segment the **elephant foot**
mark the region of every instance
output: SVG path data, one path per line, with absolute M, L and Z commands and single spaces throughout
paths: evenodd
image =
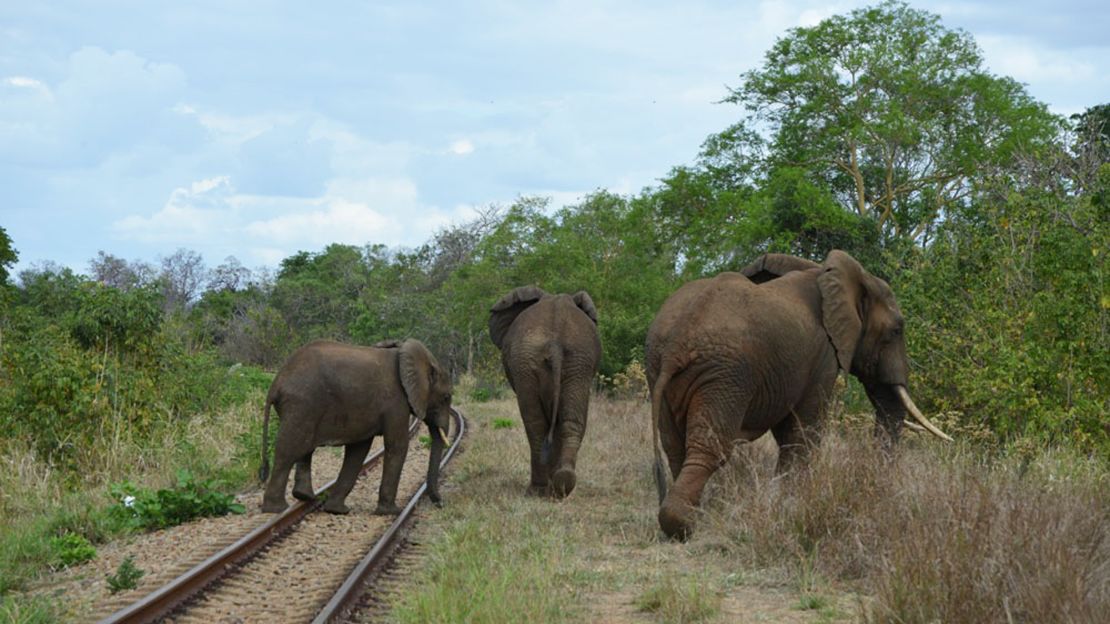
M 555 498 L 563 498 L 571 493 L 575 487 L 576 483 L 576 473 L 571 469 L 567 468 L 563 468 L 556 471 L 552 477 L 552 493 Z
M 342 515 L 348 514 L 351 510 L 344 502 L 336 500 L 329 500 L 324 504 L 322 508 L 325 512 L 333 514 Z
M 261 506 L 261 511 L 265 513 L 279 513 L 288 508 L 288 504 L 284 500 L 278 501 L 268 501 L 264 500 Z
M 396 515 L 400 513 L 401 509 L 396 504 L 379 502 L 377 507 L 372 514 L 377 515 Z
M 658 519 L 660 527 L 668 538 L 679 541 L 686 541 L 692 533 L 693 525 L 693 509 L 683 503 L 676 505 L 666 500 L 658 512 Z
M 292 492 L 293 497 L 297 499 L 303 501 L 310 502 L 315 500 L 315 495 L 310 491 L 307 492 L 295 489 Z

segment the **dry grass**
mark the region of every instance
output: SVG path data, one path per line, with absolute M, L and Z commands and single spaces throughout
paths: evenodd
M 420 541 L 429 545 L 429 562 L 422 577 L 405 581 L 410 590 L 395 607 L 389 621 L 414 622 L 562 622 L 826 621 L 829 612 L 799 608 L 799 596 L 781 582 L 752 577 L 737 568 L 735 555 L 705 542 L 675 543 L 662 539 L 657 526 L 655 491 L 651 475 L 652 455 L 647 403 L 594 397 L 578 465 L 578 486 L 568 498 L 558 501 L 525 496 L 528 479 L 528 448 L 522 427 L 500 428 L 495 424 L 507 418 L 520 423 L 513 398 L 462 406 L 473 426 L 464 452 L 449 469 L 444 487 L 445 507 L 431 514 L 422 524 Z
M 717 541 L 752 565 L 777 568 L 800 579 L 814 576 L 845 584 L 872 597 L 863 616 L 871 622 L 1096 622 L 1110 611 L 1110 480 L 1104 466 L 1060 452 L 1046 452 L 1034 461 L 1006 460 L 985 461 L 968 448 L 923 446 L 910 440 L 892 459 L 877 451 L 866 433 L 851 431 L 828 438 L 808 468 L 780 479 L 772 479 L 774 451 L 763 443 L 740 450 L 732 468 L 723 471 L 707 491 L 700 540 Z
M 1110 609 L 1110 474 L 1103 465 L 1059 450 L 990 459 L 968 447 L 939 445 L 911 435 L 892 459 L 875 449 L 868 428 L 836 424 L 808 467 L 775 479 L 776 446 L 766 438 L 738 449 L 732 462 L 710 481 L 695 536 L 684 545 L 663 540 L 656 523 L 656 503 L 651 476 L 652 449 L 646 402 L 594 398 L 579 462 L 579 486 L 567 500 L 555 502 L 523 496 L 528 476 L 527 448 L 521 428 L 496 428 L 496 421 L 518 419 L 512 399 L 468 406 L 475 427 L 467 450 L 450 472 L 448 507 L 432 520 L 441 536 L 428 538 L 444 563 L 439 576 L 418 581 L 402 621 L 450 621 L 435 603 L 474 605 L 473 621 L 521 621 L 542 608 L 549 621 L 665 622 L 676 621 L 775 621 L 820 622 L 855 619 L 873 622 L 1094 622 Z M 474 563 L 465 579 L 447 573 L 451 549 Z M 498 601 L 475 604 L 475 599 L 503 592 Z M 486 524 L 498 527 L 490 536 L 477 529 Z

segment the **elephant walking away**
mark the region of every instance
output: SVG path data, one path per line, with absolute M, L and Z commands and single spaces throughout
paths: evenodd
M 410 413 L 428 425 L 431 446 L 427 480 L 430 499 L 439 503 L 438 472 L 450 419 L 452 385 L 449 377 L 423 343 L 412 339 L 401 342 L 389 341 L 371 347 L 355 346 L 328 341 L 317 341 L 301 347 L 284 364 L 270 386 L 264 410 L 261 479 L 266 482 L 269 471 L 266 444 L 271 405 L 281 418 L 274 449 L 274 469 L 266 484 L 262 507 L 263 512 L 280 512 L 286 508 L 285 489 L 290 470 L 296 465 L 293 494 L 299 500 L 312 500 L 311 460 L 316 447 L 345 445 L 344 457 L 337 481 L 323 506 L 324 511 L 341 514 L 350 512 L 344 501 L 353 487 L 375 435 L 384 439 L 384 460 L 377 514 L 397 514 L 396 497 L 400 475 L 408 450 Z
M 707 479 L 725 462 L 735 441 L 753 440 L 770 430 L 779 446 L 777 472 L 785 472 L 820 442 L 824 418 L 839 369 L 851 373 L 861 381 L 876 412 L 876 435 L 887 445 L 897 442 L 907 410 L 924 428 L 949 441 L 914 405 L 906 389 L 908 370 L 902 315 L 889 284 L 869 273 L 848 254 L 834 249 L 822 264 L 782 254 L 765 254 L 739 273 L 729 272 L 683 285 L 665 301 L 650 327 L 646 342 L 646 369 L 652 400 L 660 528 L 672 539 L 688 536 Z M 669 492 L 662 462 L 665 453 L 674 482 Z
M 530 448 L 531 466 L 530 494 L 550 494 L 561 498 L 571 493 L 576 485 L 576 457 L 585 432 L 591 385 L 597 372 L 601 351 L 596 308 L 587 292 L 552 295 L 535 286 L 515 288 L 499 300 L 491 309 L 489 327 L 491 339 L 501 352 L 505 373 L 515 393 Z

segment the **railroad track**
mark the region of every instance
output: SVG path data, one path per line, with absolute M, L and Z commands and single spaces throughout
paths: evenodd
M 428 454 L 416 435 L 420 424 L 415 422 L 410 430 L 410 446 L 398 493 L 398 500 L 409 499 L 398 517 L 369 515 L 376 501 L 378 479 L 361 478 L 347 499 L 354 511 L 349 515 L 309 514 L 320 506 L 319 496 L 334 485 L 334 480 L 317 491 L 317 501 L 299 502 L 146 596 L 100 620 L 100 624 L 135 623 L 161 621 L 178 623 L 227 621 L 242 622 L 330 622 L 352 606 L 397 548 L 401 537 L 414 518 L 414 510 L 424 494 Z M 443 466 L 453 457 L 467 428 L 463 416 L 456 411 L 452 438 L 441 462 Z M 364 462 L 363 475 L 380 471 L 381 447 Z

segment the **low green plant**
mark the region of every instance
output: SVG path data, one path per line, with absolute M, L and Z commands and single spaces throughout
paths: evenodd
M 115 573 L 107 577 L 107 582 L 109 590 L 112 594 L 127 590 L 134 589 L 137 585 L 139 580 L 145 575 L 145 571 L 135 566 L 132 556 L 128 556 L 123 560 Z
M 97 554 L 95 547 L 84 536 L 73 533 L 65 533 L 65 534 L 51 538 L 51 546 L 62 567 L 69 567 L 95 558 Z
M 676 579 L 668 577 L 661 579 L 637 597 L 635 603 L 639 610 L 659 615 L 664 621 L 680 623 L 705 621 L 715 616 L 720 610 L 721 595 L 703 579 L 692 578 Z
M 512 428 L 516 422 L 514 420 L 507 418 L 493 418 L 492 424 L 494 429 L 499 429 Z
M 138 487 L 128 481 L 110 486 L 111 497 L 120 502 L 112 506 L 112 513 L 126 519 L 135 528 L 156 529 L 178 525 L 198 517 L 221 516 L 230 513 L 245 513 L 245 507 L 235 501 L 233 496 L 219 491 L 220 482 L 213 480 L 198 480 L 188 470 L 179 470 L 177 487 L 153 491 Z
M 423 448 L 430 448 L 431 444 L 431 438 L 427 435 L 421 435 L 417 438 L 419 442 Z
M 800 598 L 796 608 L 803 610 L 820 610 L 829 606 L 829 600 L 822 595 L 810 593 L 803 593 Z

